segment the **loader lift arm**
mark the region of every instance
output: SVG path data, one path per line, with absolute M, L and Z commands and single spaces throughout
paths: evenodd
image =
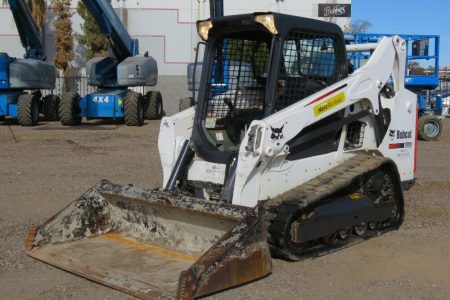
M 96 21 L 96 22 L 99 27 L 102 34 L 107 37 L 111 49 L 119 63 L 129 57 L 139 54 L 139 45 L 137 39 L 132 39 L 122 22 L 119 18 L 110 4 L 104 0 L 83 0 L 83 2 Z
M 20 38 L 22 44 L 26 51 L 24 58 L 28 59 L 28 58 L 32 59 L 45 60 L 46 58 L 43 47 L 43 43 L 41 38 L 39 32 L 38 28 L 26 3 L 22 0 L 8 0 L 10 8 L 13 15 Z

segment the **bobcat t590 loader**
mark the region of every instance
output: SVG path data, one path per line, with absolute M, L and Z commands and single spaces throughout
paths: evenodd
M 164 189 L 148 190 L 102 181 L 42 225 L 31 230 L 27 242 L 28 254 L 40 260 L 106 285 L 145 299 L 191 299 L 263 277 L 271 272 L 271 255 L 295 261 L 322 254 L 399 227 L 404 217 L 403 189 L 414 181 L 417 112 L 415 95 L 404 89 L 405 43 L 400 37 L 384 37 L 374 44 L 346 46 L 340 28 L 334 24 L 276 13 L 256 13 L 215 18 L 197 22 L 199 34 L 206 44 L 197 106 L 161 120 L 159 146 L 164 178 Z M 368 64 L 349 75 L 346 52 L 364 49 L 374 49 Z M 223 74 L 227 61 L 235 63 L 232 74 Z M 225 76 L 230 86 L 225 89 L 216 89 Z

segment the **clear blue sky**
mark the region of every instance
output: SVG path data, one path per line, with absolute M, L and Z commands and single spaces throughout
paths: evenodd
M 380 33 L 386 33 L 440 35 L 441 39 L 440 52 L 440 66 L 450 66 L 450 0 L 352 0 L 352 20 L 355 21 L 359 19 L 371 21 L 372 25 L 367 32 Z

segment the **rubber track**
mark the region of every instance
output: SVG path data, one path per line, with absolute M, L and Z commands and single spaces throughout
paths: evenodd
M 321 256 L 337 250 L 354 244 L 360 242 L 364 239 L 373 237 L 390 230 L 369 232 L 362 238 L 351 239 L 336 243 L 334 246 L 323 246 L 305 249 L 300 256 L 291 253 L 291 251 L 285 248 L 284 243 L 285 239 L 290 239 L 290 236 L 285 236 L 287 223 L 289 218 L 312 205 L 316 205 L 322 200 L 343 189 L 349 186 L 354 180 L 363 176 L 391 162 L 388 158 L 363 154 L 359 154 L 317 177 L 279 196 L 265 202 L 265 225 L 268 230 L 268 241 L 271 251 L 274 256 L 296 261 L 315 256 Z M 400 219 L 398 226 L 402 223 Z

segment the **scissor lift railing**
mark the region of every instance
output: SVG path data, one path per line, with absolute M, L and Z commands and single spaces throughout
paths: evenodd
M 438 88 L 440 84 L 439 56 L 440 36 L 434 35 L 385 34 L 370 33 L 345 33 L 345 39 L 347 44 L 354 44 L 377 43 L 379 39 L 385 36 L 399 36 L 406 41 L 407 49 L 407 55 L 405 72 L 405 87 L 418 95 L 419 119 L 419 136 L 424 139 L 429 140 L 437 139 L 440 134 L 442 125 L 438 117 L 444 113 L 446 108 L 443 102 L 442 92 Z M 356 52 L 348 54 L 348 58 L 354 69 L 361 68 L 371 55 L 370 51 L 364 52 Z M 428 136 L 427 132 L 434 133 Z
M 405 84 L 407 88 L 413 91 L 430 90 L 436 89 L 439 85 L 439 54 L 440 36 L 436 35 L 419 35 L 397 34 L 385 34 L 363 33 L 346 33 L 345 37 L 347 44 L 376 43 L 382 36 L 390 36 L 397 35 L 403 38 L 407 43 L 408 52 L 406 63 L 406 71 Z M 355 68 L 360 68 L 370 56 L 370 52 L 349 53 L 349 59 Z M 417 62 L 422 69 L 421 74 L 414 74 L 414 70 L 408 67 L 413 62 Z

